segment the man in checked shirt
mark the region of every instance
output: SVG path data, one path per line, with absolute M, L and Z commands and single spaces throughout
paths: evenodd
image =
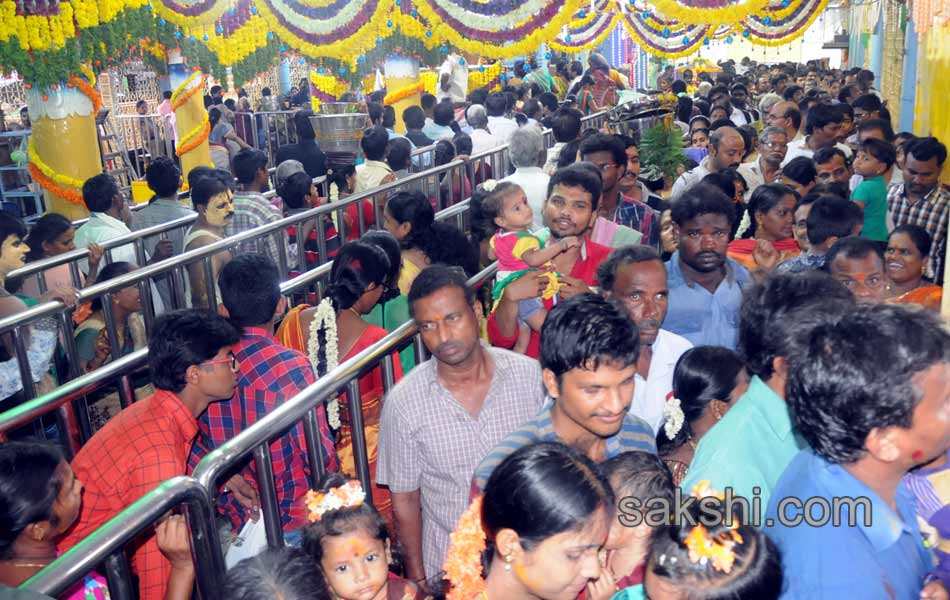
M 271 412 L 315 381 L 313 369 L 307 357 L 301 353 L 278 344 L 274 337 L 274 323 L 286 308 L 286 300 L 280 293 L 278 268 L 270 258 L 256 254 L 244 254 L 233 259 L 220 272 L 218 282 L 223 302 L 218 311 L 242 330 L 240 340 L 232 347 L 238 363 L 238 381 L 236 394 L 229 400 L 212 405 L 199 422 L 200 431 L 188 460 L 192 470 L 207 453 L 221 445 Z M 271 455 L 282 526 L 286 543 L 299 547 L 301 540 L 300 527 L 308 522 L 303 498 L 309 488 L 306 460 L 306 444 L 301 423 L 271 443 Z M 256 519 L 259 506 L 255 467 L 250 463 L 240 476 L 228 481 L 217 507 L 231 522 L 233 532 L 237 534 L 250 517 Z M 327 470 L 337 470 L 337 462 L 332 435 L 326 420 L 325 408 L 321 405 L 317 410 L 322 450 Z

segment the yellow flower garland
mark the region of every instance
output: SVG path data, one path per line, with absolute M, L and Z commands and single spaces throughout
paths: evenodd
M 592 50 L 602 45 L 614 30 L 620 17 L 619 13 L 614 13 L 611 17 L 611 23 L 597 36 L 587 43 L 580 45 L 564 45 L 558 42 L 557 38 L 546 43 L 555 50 L 572 54 L 576 54 L 586 51 Z
M 388 92 L 384 99 L 384 105 L 392 105 L 413 95 L 422 93 L 424 90 L 424 85 L 421 83 L 411 85 L 397 89 L 391 92 Z
M 174 91 L 171 98 L 172 107 L 180 106 L 183 102 L 178 102 L 179 97 L 187 93 L 189 97 L 194 93 L 189 87 L 194 81 L 200 77 L 204 77 L 202 71 L 195 71 L 179 86 Z M 192 89 L 201 89 L 204 83 L 202 80 L 201 84 Z
M 687 7 L 676 0 L 650 0 L 655 11 L 684 24 L 703 25 L 720 25 L 725 24 L 729 25 L 740 22 L 748 16 L 763 11 L 768 5 L 770 0 L 746 0 L 741 3 L 722 8 L 716 8 L 704 9 Z
M 747 38 L 751 43 L 764 46 L 775 47 L 785 45 L 802 36 L 811 26 L 814 22 L 824 11 L 827 8 L 828 0 L 823 0 L 821 4 L 813 13 L 805 24 L 790 35 L 780 38 L 774 39 L 769 39 L 758 37 L 754 33 Z
M 209 118 L 206 113 L 201 122 L 184 136 L 179 140 L 179 145 L 176 149 L 176 155 L 180 157 L 193 149 L 202 143 L 210 134 L 210 127 Z
M 34 180 L 44 189 L 55 195 L 62 197 L 68 202 L 80 206 L 84 206 L 82 195 L 78 190 L 83 186 L 84 181 L 57 172 L 41 159 L 35 147 L 34 137 L 30 136 L 28 144 L 28 157 L 29 163 L 28 167 Z M 64 189 L 68 187 L 74 189 Z

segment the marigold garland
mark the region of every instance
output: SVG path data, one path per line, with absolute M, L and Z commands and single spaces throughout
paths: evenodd
M 422 82 L 397 89 L 387 94 L 384 99 L 384 105 L 391 105 L 417 94 L 424 92 L 424 86 Z
M 178 98 L 172 97 L 172 111 L 176 110 L 197 94 L 203 90 L 204 86 L 204 80 L 201 83 L 191 88 L 183 94 L 177 97 Z
M 101 94 L 93 87 L 94 84 L 88 83 L 80 77 L 74 75 L 70 77 L 70 82 L 82 93 L 90 99 L 93 108 L 92 115 L 98 115 L 103 103 Z
M 444 565 L 446 577 L 453 585 L 447 595 L 447 600 L 471 600 L 484 590 L 485 584 L 482 575 L 481 557 L 486 547 L 486 537 L 481 520 L 483 495 L 479 495 L 472 502 L 460 519 L 455 531 L 451 533 L 448 557 Z
M 203 73 L 200 71 L 195 71 L 173 92 L 171 100 L 173 110 L 175 110 L 194 95 L 195 91 L 193 90 L 201 90 L 204 86 L 204 81 L 202 80 L 201 84 L 190 88 L 190 84 L 200 77 L 203 79 Z M 184 93 L 187 97 L 183 99 L 181 98 Z
M 741 21 L 751 15 L 763 11 L 769 4 L 770 0 L 749 0 L 716 8 L 701 8 L 683 5 L 679 0 L 651 0 L 651 7 L 668 18 L 684 24 L 703 25 L 718 25 L 722 24 L 731 25 Z
M 180 157 L 192 150 L 196 148 L 208 138 L 210 134 L 210 125 L 208 117 L 206 113 L 201 122 L 193 129 L 183 136 L 178 147 L 176 149 L 176 155 Z
M 36 164 L 29 162 L 28 169 L 32 178 L 40 187 L 54 195 L 61 197 L 66 201 L 77 206 L 85 206 L 81 192 L 74 189 L 67 189 L 58 185 L 44 174 Z

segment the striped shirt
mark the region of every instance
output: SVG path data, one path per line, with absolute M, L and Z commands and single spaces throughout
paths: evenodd
M 280 210 L 261 194 L 250 192 L 238 192 L 233 196 L 234 214 L 230 224 L 226 227 L 226 233 L 229 237 L 276 222 L 283 216 Z M 238 247 L 238 253 L 262 254 L 272 259 L 279 269 L 280 262 L 278 246 L 275 238 L 281 239 L 281 244 L 285 244 L 284 234 L 280 231 L 242 242 Z M 287 253 L 285 245 L 285 257 Z
M 475 472 L 471 490 L 473 495 L 483 490 L 494 469 L 507 457 L 522 447 L 541 441 L 561 441 L 553 425 L 551 412 L 555 400 L 548 398 L 541 412 L 532 419 L 513 432 L 493 448 L 489 454 L 482 460 Z M 628 412 L 625 416 L 620 429 L 617 434 L 606 439 L 605 457 L 609 459 L 625 452 L 638 450 L 656 453 L 655 435 L 647 422 Z
M 905 224 L 914 224 L 924 228 L 931 237 L 932 243 L 926 275 L 939 285 L 943 282 L 944 276 L 943 262 L 946 250 L 947 229 L 950 216 L 950 188 L 938 184 L 924 197 L 912 203 L 905 193 L 904 184 L 892 184 L 889 189 L 887 199 L 888 213 L 895 227 Z
M 436 359 L 432 359 L 417 366 L 390 391 L 383 406 L 378 444 L 377 483 L 388 486 L 393 494 L 421 491 L 423 560 L 426 574 L 431 577 L 440 571 L 448 550 L 450 534 L 468 505 L 471 477 L 479 463 L 497 443 L 536 414 L 544 399 L 541 371 L 538 361 L 498 348 L 482 346 L 494 363 L 493 378 L 477 418 L 472 416 L 438 380 Z

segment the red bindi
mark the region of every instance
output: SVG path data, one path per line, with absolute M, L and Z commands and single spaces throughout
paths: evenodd
M 916 461 L 922 460 L 924 457 L 923 452 L 920 450 L 915 450 L 912 454 L 912 459 Z

